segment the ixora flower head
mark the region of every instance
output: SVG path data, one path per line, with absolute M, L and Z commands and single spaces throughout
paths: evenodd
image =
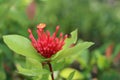
M 66 42 L 64 42 L 67 37 L 67 35 L 63 36 L 63 35 L 64 34 L 60 33 L 59 37 L 56 37 L 57 34 L 60 27 L 58 26 L 56 27 L 56 31 L 54 32 L 52 36 L 51 36 L 49 31 L 47 30 L 45 33 L 44 29 L 46 26 L 46 24 L 42 23 L 38 25 L 37 28 L 38 39 L 36 40 L 33 35 L 31 30 L 29 28 L 28 31 L 30 35 L 29 36 L 30 40 L 31 39 L 33 47 L 37 50 L 37 52 L 41 54 L 42 56 L 46 58 L 50 58 L 51 56 L 55 54 L 62 49 L 62 48 L 65 43 Z

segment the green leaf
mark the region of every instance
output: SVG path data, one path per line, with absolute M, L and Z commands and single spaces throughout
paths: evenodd
M 84 68 L 88 66 L 89 60 L 89 54 L 88 50 L 84 51 L 81 53 L 77 53 L 79 54 L 76 59 L 75 57 L 74 59 L 78 60 L 78 62 L 80 62 L 82 68 Z M 91 55 L 91 54 L 90 53 L 90 55 Z
M 23 67 L 19 64 L 16 65 L 18 72 L 19 73 L 24 75 L 33 77 L 33 79 L 38 80 L 41 78 L 43 77 L 41 76 L 51 73 L 47 70 L 42 68 L 42 64 L 38 61 L 34 59 L 30 58 L 26 58 L 26 65 L 22 64 L 25 66 Z
M 66 39 L 65 42 L 65 46 L 64 44 L 63 48 L 67 48 L 70 47 L 71 44 L 76 43 L 77 39 L 77 34 L 78 30 L 77 29 L 72 32 L 71 33 L 71 37 Z
M 72 80 L 75 73 L 75 71 L 74 71 L 72 72 L 71 72 L 67 79 L 68 80 Z
M 99 56 L 97 60 L 97 64 L 99 69 L 104 69 L 106 67 L 107 63 L 105 56 Z
M 33 68 L 38 69 L 42 69 L 42 64 L 38 61 L 34 59 L 30 58 L 26 58 L 26 68 L 29 69 L 35 69 Z
M 42 59 L 42 58 L 32 46 L 30 41 L 26 38 L 22 36 L 18 35 L 6 35 L 8 36 L 3 36 L 4 41 L 10 49 L 11 49 L 15 52 L 21 55 L 31 58 L 35 59 L 39 61 L 43 60 Z
M 79 53 L 90 47 L 90 46 L 94 44 L 91 42 L 82 42 L 80 43 L 75 46 L 74 47 L 65 49 L 58 52 L 52 59 L 56 61 L 70 56 L 75 55 L 79 52 Z
M 78 71 L 76 70 L 71 68 L 65 68 L 65 69 L 63 69 L 60 73 L 60 76 L 68 80 L 67 78 L 69 78 L 69 77 L 72 78 L 72 80 L 81 80 L 84 79 L 84 75 Z M 71 79 L 70 80 L 71 80 Z
M 95 52 L 95 53 L 97 64 L 97 65 L 99 69 L 103 69 L 109 66 L 109 64 L 105 56 L 101 54 L 97 49 Z
M 32 80 L 42 80 L 41 77 L 42 79 L 42 75 L 38 75 L 40 76 L 36 76 L 32 77 Z
M 41 80 L 51 80 L 51 76 L 49 77 L 49 74 L 46 74 L 42 76 Z M 50 79 L 49 79 L 50 78 Z
M 40 69 L 36 68 L 38 69 L 34 68 L 32 69 L 28 69 L 21 67 L 18 63 L 16 66 L 18 71 L 20 72 L 18 73 L 28 76 L 37 76 L 49 73 L 50 72 L 44 69 Z M 31 63 L 31 65 L 32 65 L 32 64 Z
M 62 69 L 64 66 L 65 68 L 65 60 L 62 60 L 58 62 L 54 61 L 52 63 L 53 70 L 56 71 Z

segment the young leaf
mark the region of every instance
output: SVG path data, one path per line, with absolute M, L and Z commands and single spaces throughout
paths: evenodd
M 76 43 L 77 39 L 77 32 L 78 30 L 77 29 L 72 32 L 71 33 L 71 37 L 66 39 L 65 42 L 65 46 L 64 44 L 63 48 L 67 48 L 70 47 L 71 44 Z
M 41 61 L 42 59 L 42 58 L 36 51 L 32 46 L 30 41 L 26 38 L 22 36 L 18 35 L 6 35 L 8 36 L 3 36 L 3 39 L 4 41 L 10 49 L 11 49 L 15 52 L 21 55 L 31 58 L 36 59 L 36 60 Z

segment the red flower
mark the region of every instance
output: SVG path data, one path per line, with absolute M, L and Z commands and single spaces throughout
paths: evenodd
M 55 54 L 62 49 L 63 45 L 64 45 L 64 41 L 67 37 L 67 36 L 66 34 L 63 38 L 63 34 L 61 32 L 59 37 L 56 37 L 57 34 L 59 29 L 59 26 L 56 27 L 56 31 L 54 32 L 52 36 L 50 36 L 50 32 L 47 30 L 45 33 L 44 29 L 46 25 L 47 24 L 39 24 L 37 27 L 37 29 L 38 39 L 36 40 L 33 35 L 31 30 L 29 28 L 28 31 L 30 35 L 29 36 L 30 40 L 31 39 L 33 47 L 37 50 L 37 52 L 41 54 L 42 56 L 46 58 L 50 58 L 51 56 Z

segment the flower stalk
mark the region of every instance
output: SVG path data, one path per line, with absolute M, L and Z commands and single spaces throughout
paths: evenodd
M 49 62 L 46 63 L 48 64 L 51 74 L 51 76 L 52 80 L 54 80 L 54 75 L 51 63 Z
M 54 55 L 59 51 L 62 50 L 63 45 L 65 44 L 65 40 L 68 36 L 67 35 L 63 35 L 63 33 L 60 33 L 58 38 L 57 35 L 57 34 L 60 28 L 59 26 L 56 26 L 56 30 L 55 31 L 51 36 L 50 33 L 48 30 L 46 32 L 44 29 L 46 26 L 46 24 L 42 23 L 37 26 L 37 31 L 38 37 L 39 38 L 35 39 L 32 33 L 31 29 L 28 29 L 29 35 L 30 33 L 29 37 L 31 40 L 31 42 L 33 46 L 39 54 L 45 58 L 50 58 Z M 47 65 L 48 64 L 51 74 L 51 76 L 52 80 L 54 80 L 54 76 L 52 66 L 50 62 L 51 61 L 46 61 Z M 44 63 L 43 64 L 44 66 Z

